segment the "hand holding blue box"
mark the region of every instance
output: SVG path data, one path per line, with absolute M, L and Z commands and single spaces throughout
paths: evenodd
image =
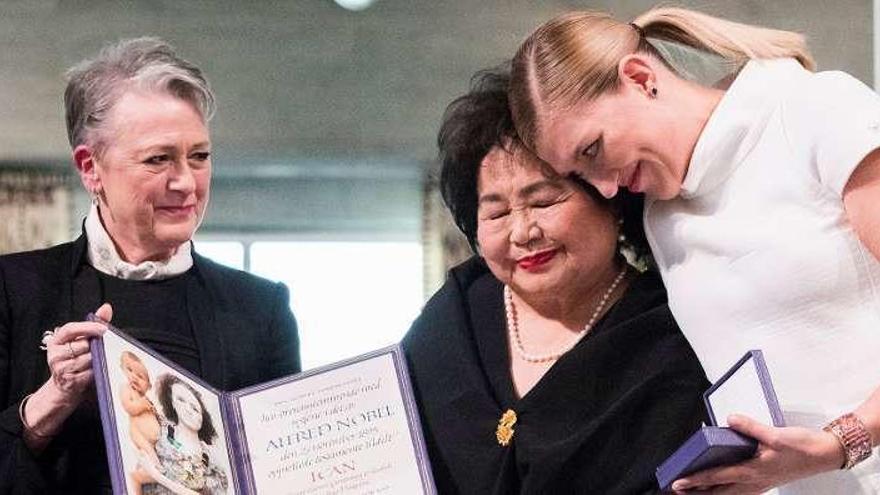
M 757 449 L 757 441 L 726 427 L 726 418 L 733 413 L 744 414 L 764 423 L 779 427 L 786 425 L 761 350 L 750 350 L 733 367 L 704 393 L 704 402 L 708 412 L 710 425 L 702 428 L 696 432 L 664 462 L 655 470 L 660 489 L 669 491 L 673 482 L 689 474 L 716 466 L 736 464 L 752 457 Z M 724 420 L 719 423 L 719 416 Z

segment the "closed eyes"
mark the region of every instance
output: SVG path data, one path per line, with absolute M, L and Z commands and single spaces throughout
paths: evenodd
M 556 200 L 544 200 L 540 201 L 537 201 L 531 204 L 531 207 L 536 208 L 547 208 L 552 206 L 558 203 L 558 201 Z
M 493 212 L 487 215 L 488 219 L 493 220 L 495 220 L 500 219 L 505 217 L 509 214 L 509 210 L 504 210 L 506 211 L 501 211 Z
M 534 209 L 542 209 L 549 208 L 558 204 L 564 200 L 564 198 L 553 198 L 555 199 L 537 200 L 530 203 L 526 206 L 515 207 L 513 210 L 520 210 L 529 208 Z M 489 220 L 497 220 L 505 218 L 511 213 L 512 209 L 505 209 L 488 212 L 484 217 Z

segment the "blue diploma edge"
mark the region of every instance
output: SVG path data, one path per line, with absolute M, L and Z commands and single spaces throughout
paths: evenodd
M 754 439 L 726 427 L 719 427 L 711 402 L 711 395 L 749 361 L 753 362 L 769 409 L 773 425 L 778 427 L 785 426 L 783 415 L 761 350 L 750 350 L 703 394 L 703 401 L 708 413 L 710 425 L 703 427 L 696 432 L 656 469 L 656 477 L 661 491 L 671 491 L 671 486 L 674 481 L 692 473 L 718 466 L 735 464 L 753 457 L 759 443 Z

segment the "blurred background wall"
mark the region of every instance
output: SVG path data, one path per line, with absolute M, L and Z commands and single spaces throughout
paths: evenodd
M 305 363 L 316 364 L 396 339 L 406 328 L 425 299 L 442 280 L 445 266 L 454 260 L 443 255 L 451 230 L 431 187 L 436 133 L 445 104 L 466 90 L 473 71 L 502 63 L 533 28 L 554 15 L 571 9 L 592 8 L 609 11 L 627 21 L 655 3 L 650 1 L 378 0 L 361 11 L 346 10 L 332 0 L 264 1 L 218 0 L 1 0 L 0 5 L 0 219 L 0 250 L 7 252 L 52 244 L 76 237 L 89 202 L 71 169 L 61 104 L 64 70 L 111 40 L 153 34 L 173 43 L 181 54 L 204 68 L 218 96 L 219 110 L 212 123 L 214 174 L 211 206 L 196 239 L 197 249 L 232 265 L 287 282 L 291 286 L 293 307 L 304 327 Z M 873 3 L 866 0 L 721 0 L 680 2 L 730 19 L 805 32 L 821 69 L 843 69 L 873 86 Z M 326 355 L 318 351 L 319 336 L 345 333 L 354 344 Z M 345 307 L 352 318 L 331 324 L 328 313 L 332 307 Z M 401 308 L 393 319 L 383 319 L 387 307 Z M 373 290 L 378 279 L 386 284 Z

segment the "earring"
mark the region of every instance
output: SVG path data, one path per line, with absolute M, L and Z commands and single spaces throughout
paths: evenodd
M 657 97 L 658 93 L 658 91 L 656 87 L 653 87 L 652 89 L 651 87 L 650 96 L 653 100 L 654 99 Z
M 617 244 L 616 248 L 619 255 L 624 259 L 628 260 L 629 258 L 628 254 L 632 251 L 631 245 L 627 242 L 627 238 L 623 230 L 624 224 L 623 218 L 619 218 L 617 222 Z
M 98 205 L 100 190 L 99 186 L 95 185 L 93 189 L 90 191 L 91 201 L 92 205 Z M 97 176 L 97 171 L 94 165 L 91 172 L 91 177 L 92 181 L 97 181 L 98 177 Z

